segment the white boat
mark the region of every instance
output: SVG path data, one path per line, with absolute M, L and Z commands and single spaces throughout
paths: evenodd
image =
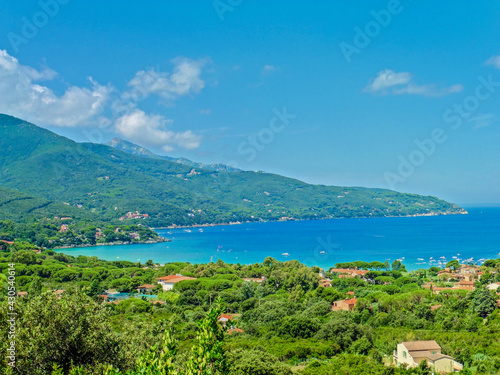
M 193 232 L 189 229 L 185 229 L 184 231 L 188 233 L 189 233 Z
M 321 252 L 319 253 L 323 255 L 327 253 L 325 251 L 321 251 Z
M 422 258 L 417 258 L 417 260 L 421 261 L 425 260 Z
M 289 256 L 289 253 L 282 253 L 282 256 Z

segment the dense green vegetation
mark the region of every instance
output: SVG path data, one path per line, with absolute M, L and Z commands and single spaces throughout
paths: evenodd
M 80 144 L 10 116 L 0 114 L 0 218 L 17 221 L 68 216 L 76 220 L 103 221 L 119 224 L 118 219 L 130 212 L 139 211 L 140 217 L 125 220 L 150 226 L 187 225 L 249 221 L 291 219 L 321 219 L 325 218 L 399 216 L 422 214 L 450 214 L 463 212 L 461 208 L 433 197 L 398 193 L 390 190 L 310 185 L 290 178 L 259 172 L 225 172 L 193 167 L 162 159 L 148 158 L 129 154 L 108 146 L 88 143 Z
M 267 257 L 262 264 L 242 265 L 219 262 L 206 264 L 170 263 L 163 266 L 150 261 L 143 264 L 124 261 L 106 261 L 84 256 L 72 257 L 49 249 L 36 254 L 27 243 L 4 244 L 0 259 L 0 275 L 6 283 L 10 263 L 15 263 L 17 290 L 28 292 L 28 296 L 18 298 L 16 306 L 19 324 L 17 348 L 18 374 L 50 374 L 55 365 L 59 374 L 100 374 L 300 374 L 309 375 L 332 374 L 431 374 L 424 365 L 414 369 L 397 368 L 391 365 L 393 351 L 399 341 L 436 340 L 446 353 L 465 365 L 464 374 L 497 374 L 500 369 L 500 345 L 497 339 L 500 328 L 500 318 L 496 303 L 498 296 L 484 287 L 489 283 L 500 280 L 500 260 L 490 260 L 483 265 L 484 279 L 476 280 L 476 291 L 452 290 L 435 294 L 420 286 L 425 282 L 443 283 L 436 268 L 408 272 L 399 263 L 388 267 L 379 261 L 366 264 L 366 278 L 340 278 L 334 273 L 330 274 L 332 287 L 321 287 L 318 267 L 307 267 L 296 261 L 281 262 Z M 197 278 L 176 283 L 173 291 L 164 292 L 158 287 L 153 291 L 163 303 L 157 304 L 145 298 L 132 297 L 116 304 L 105 302 L 100 295 L 104 290 L 131 291 L 145 283 L 155 284 L 158 276 L 180 274 Z M 331 311 L 332 301 L 353 297 L 347 293 L 352 292 L 358 303 L 353 311 Z M 222 311 L 232 316 L 225 329 L 215 321 Z M 6 287 L 2 291 L 1 321 L 6 319 Z M 8 342 L 3 329 L 0 341 L 4 353 Z M 55 289 L 66 290 L 62 296 L 53 295 Z M 263 282 L 244 281 L 243 278 L 259 279 Z M 193 367 L 206 369 L 196 372 Z M 155 366 L 165 369 L 159 373 Z M 6 368 L 5 357 L 1 365 Z
M 109 223 L 101 223 L 101 225 L 84 221 L 68 220 L 61 220 L 61 218 L 55 218 L 53 219 L 46 219 L 34 220 L 22 223 L 16 223 L 10 220 L 0 221 L 0 241 L 22 241 L 46 248 L 52 248 L 71 247 L 117 243 L 133 243 L 156 242 L 166 240 L 159 237 L 156 232 L 141 224 L 110 225 Z

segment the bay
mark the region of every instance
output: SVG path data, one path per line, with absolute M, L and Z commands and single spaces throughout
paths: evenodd
M 337 263 L 357 260 L 390 262 L 400 258 L 409 270 L 428 267 L 434 265 L 441 266 L 455 258 L 477 262 L 481 259 L 499 258 L 500 249 L 500 206 L 467 207 L 468 215 L 431 216 L 427 217 L 338 219 L 328 220 L 252 223 L 184 229 L 158 229 L 159 234 L 173 241 L 166 243 L 104 246 L 64 249 L 59 251 L 75 256 L 79 255 L 94 256 L 107 260 L 124 260 L 146 262 L 149 258 L 156 263 L 179 262 L 204 263 L 221 259 L 225 262 L 246 264 L 261 262 L 269 256 L 282 261 L 296 259 L 303 263 L 327 268 Z

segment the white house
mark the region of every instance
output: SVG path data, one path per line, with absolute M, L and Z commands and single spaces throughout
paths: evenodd
M 394 359 L 397 365 L 407 364 L 410 368 L 418 366 L 423 360 L 427 361 L 428 366 L 433 368 L 436 373 L 448 373 L 463 370 L 463 365 L 455 361 L 453 357 L 442 354 L 441 348 L 434 339 L 429 341 L 423 341 L 403 342 L 397 345 L 397 349 L 394 354 Z
M 181 275 L 168 275 L 170 276 L 166 276 L 158 278 L 158 284 L 162 285 L 163 290 L 166 291 L 172 290 L 175 284 L 175 283 L 186 280 L 195 280 L 195 278 L 189 277 L 185 277 Z

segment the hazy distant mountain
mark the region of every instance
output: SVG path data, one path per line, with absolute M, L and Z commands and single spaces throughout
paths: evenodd
M 183 157 L 179 158 L 173 158 L 171 157 L 158 155 L 145 148 L 130 142 L 122 139 L 117 136 L 110 141 L 105 144 L 107 145 L 130 154 L 149 158 L 158 159 L 162 159 L 198 168 L 203 168 L 215 171 L 237 172 L 242 170 L 233 167 L 222 164 L 213 164 L 209 165 L 192 161 Z
M 70 216 L 75 219 L 116 221 L 130 211 L 149 215 L 140 222 L 155 226 L 200 224 L 245 221 L 395 216 L 463 213 L 462 208 L 434 197 L 405 194 L 383 189 L 313 185 L 274 174 L 242 171 L 232 172 L 217 171 L 171 161 L 161 158 L 137 156 L 106 145 L 86 143 L 80 144 L 42 128 L 10 116 L 0 114 L 0 189 L 0 217 L 21 220 L 34 217 Z M 147 154 L 147 150 L 135 150 Z

